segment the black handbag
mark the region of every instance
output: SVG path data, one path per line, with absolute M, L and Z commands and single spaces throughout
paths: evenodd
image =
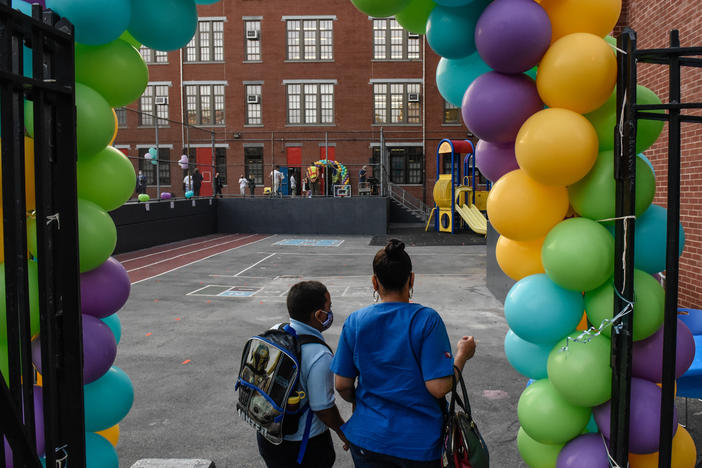
M 444 413 L 444 424 L 441 441 L 442 445 L 441 464 L 442 468 L 489 468 L 489 451 L 472 417 L 471 409 L 464 381 L 460 370 L 456 369 L 453 378 L 453 384 L 448 412 Z M 460 383 L 462 398 L 457 393 L 457 383 Z M 455 375 L 458 374 L 458 382 Z

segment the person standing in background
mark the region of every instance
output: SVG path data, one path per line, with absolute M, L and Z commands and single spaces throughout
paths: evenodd
M 223 198 L 222 192 L 223 184 L 222 178 L 219 172 L 215 172 L 214 183 L 215 194 L 214 192 L 215 199 L 219 194 L 219 198 Z
M 290 193 L 291 197 L 295 198 L 296 194 L 297 181 L 296 180 L 293 173 L 292 175 L 291 173 L 289 180 L 290 189 Z
M 256 180 L 253 174 L 250 174 L 248 178 L 248 185 L 250 192 L 251 197 L 254 197 L 255 194 Z
M 240 194 L 243 198 L 245 195 L 247 186 L 249 185 L 249 182 L 247 178 L 246 179 L 242 173 L 238 181 L 240 190 Z
M 198 168 L 195 168 L 193 176 L 193 186 L 194 196 L 200 196 L 200 192 L 202 184 L 203 178 L 203 177 Z

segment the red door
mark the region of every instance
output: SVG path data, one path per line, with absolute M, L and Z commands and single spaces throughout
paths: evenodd
M 321 145 L 320 150 L 320 159 L 324 160 L 325 159 L 331 160 L 334 161 L 335 159 L 335 148 L 334 146 L 330 146 L 326 147 Z M 328 150 L 328 157 L 325 157 L 327 151 L 324 150 Z
M 200 196 L 212 196 L 213 192 L 212 181 L 213 181 L 212 166 L 212 148 L 196 148 L 196 159 L 197 167 L 203 177 L 203 180 L 200 192 Z
M 287 165 L 289 167 L 301 167 L 302 163 L 302 147 L 286 147 Z

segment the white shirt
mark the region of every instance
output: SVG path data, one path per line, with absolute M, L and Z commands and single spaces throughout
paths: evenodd
M 239 182 L 240 190 L 242 190 L 246 188 L 248 184 L 248 180 L 247 179 L 242 177 L 242 178 L 239 179 Z
M 186 177 L 185 175 L 183 182 L 184 182 L 186 191 L 188 191 L 192 190 L 192 176 L 188 175 Z
M 283 176 L 281 172 L 277 170 L 273 170 L 271 173 L 271 177 L 273 185 L 275 186 L 279 186 L 282 181 Z
M 296 181 L 293 175 L 291 175 L 290 178 L 290 187 L 292 188 L 296 188 Z

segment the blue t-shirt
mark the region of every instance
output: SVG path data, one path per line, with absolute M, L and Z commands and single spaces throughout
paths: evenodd
M 440 436 L 443 418 L 439 404 L 426 388 L 425 381 L 450 376 L 453 372 L 453 357 L 445 325 L 436 311 L 416 303 L 378 303 L 354 312 L 345 321 L 331 369 L 335 374 L 349 378 L 358 377 L 355 412 L 341 430 L 353 444 L 374 452 L 417 461 L 430 461 L 440 458 Z

